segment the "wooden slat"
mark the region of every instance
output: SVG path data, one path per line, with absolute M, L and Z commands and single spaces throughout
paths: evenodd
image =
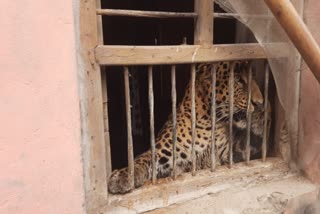
M 97 46 L 95 51 L 97 62 L 102 65 L 146 65 L 169 64 L 177 64 L 194 63 L 209 62 L 228 61 L 250 59 L 264 59 L 270 57 L 284 57 L 288 55 L 288 49 L 286 44 L 282 43 L 274 43 L 272 44 L 266 44 L 272 55 L 267 54 L 259 44 L 241 44 L 213 45 L 206 47 L 198 45 L 188 45 L 166 46 Z
M 115 16 L 126 16 L 135 17 L 154 18 L 193 18 L 197 17 L 197 14 L 192 12 L 188 13 L 174 12 L 167 12 L 151 11 L 131 10 L 111 9 L 97 9 L 97 11 L 96 11 L 98 15 Z
M 193 12 L 175 12 L 155 11 L 151 11 L 133 10 L 111 9 L 97 9 L 96 12 L 97 15 L 110 16 L 119 16 L 134 17 L 155 18 L 196 18 L 198 17 L 197 13 Z M 212 17 L 217 18 L 229 18 L 233 19 L 241 17 L 248 18 L 269 19 L 273 18 L 273 17 L 269 15 L 249 14 L 240 14 L 242 15 L 235 13 L 213 13 Z M 212 12 L 211 9 L 210 12 Z
M 269 15 L 248 14 L 244 14 L 230 13 L 214 13 L 214 18 L 227 18 L 232 19 L 239 18 L 248 19 L 246 18 L 263 19 L 271 19 L 274 17 Z
M 131 110 L 130 94 L 129 69 L 128 67 L 124 67 L 124 73 L 125 93 L 125 101 L 126 109 L 127 129 L 127 145 L 128 155 L 127 153 L 128 159 L 128 181 L 131 188 L 135 187 L 134 186 L 134 161 L 133 144 L 132 129 Z
M 102 19 L 101 15 L 100 17 L 96 17 L 97 21 L 97 28 L 98 44 L 100 44 L 100 45 L 104 43 L 103 32 Z M 101 0 L 96 0 L 96 7 L 98 10 L 101 9 Z
M 102 86 L 103 106 L 103 113 L 104 129 L 104 133 L 106 152 L 106 162 L 107 178 L 108 181 L 108 178 L 111 174 L 112 168 L 111 151 L 110 138 L 109 125 L 108 106 L 108 98 L 107 85 L 107 81 L 106 72 L 103 72 L 102 70 L 101 76 Z
M 196 171 L 196 156 L 195 147 L 196 129 L 196 107 L 195 99 L 196 95 L 195 87 L 196 73 L 196 68 L 194 64 L 192 64 L 191 67 L 191 124 L 192 142 L 192 149 L 191 153 L 192 159 L 192 175 L 195 175 Z
M 251 130 L 251 124 L 252 112 L 250 111 L 252 103 L 251 104 L 252 90 L 252 65 L 250 62 L 248 73 L 248 77 L 247 75 L 248 81 L 247 98 L 248 102 L 247 103 L 246 118 L 247 122 L 246 131 L 246 163 L 249 164 L 251 152 L 250 146 L 251 144 L 251 140 L 250 136 Z
M 195 13 L 199 15 L 198 16 L 195 23 L 194 40 L 194 44 L 205 45 L 212 45 L 213 43 L 213 0 L 195 0 L 194 3 L 194 7 Z
M 172 139 L 173 151 L 172 149 L 173 157 L 173 167 L 172 174 L 175 179 L 177 174 L 176 171 L 176 153 L 177 147 L 176 149 L 177 137 L 177 115 L 176 104 L 177 100 L 176 83 L 176 67 L 177 66 L 173 65 L 171 67 L 171 92 L 172 110 Z
M 108 103 L 107 82 L 107 77 L 105 73 L 105 67 L 101 67 L 103 68 L 100 68 L 101 72 L 102 90 L 103 103 L 104 127 L 104 133 L 106 152 L 106 159 L 107 179 L 107 183 L 112 170 L 111 152 L 110 137 L 109 126 L 108 107 Z M 97 17 L 97 32 L 98 42 L 99 46 L 104 44 L 103 31 L 102 21 L 102 17 Z M 101 0 L 96 0 L 96 6 L 99 10 L 101 7 Z
M 94 56 L 94 49 L 99 43 L 97 23 L 96 8 L 96 0 L 89 0 L 85 1 L 80 1 L 80 21 L 80 45 L 78 53 L 79 54 L 78 58 L 81 63 L 78 69 L 79 75 L 81 119 L 81 143 L 83 151 L 84 177 L 84 181 L 86 201 L 86 209 L 88 214 L 97 213 L 96 209 L 100 208 L 107 200 L 107 187 L 106 153 L 104 135 L 103 113 L 102 98 L 101 74 L 99 65 L 96 62 Z
M 229 166 L 231 167 L 233 164 L 233 123 L 234 105 L 234 77 L 235 63 L 233 62 L 231 66 L 229 77 L 228 89 L 229 93 Z
M 153 81 L 153 68 L 154 67 L 150 66 L 148 68 L 148 97 L 149 103 L 150 121 L 150 138 L 152 161 L 152 181 L 155 185 L 157 173 L 156 170 L 156 165 L 155 154 L 156 150 L 155 145 L 155 137 L 154 118 L 154 100 Z
M 269 75 L 270 69 L 269 71 L 269 66 L 267 63 L 265 66 L 265 72 L 264 89 L 264 124 L 263 135 L 262 152 L 262 160 L 265 161 L 266 161 L 267 151 L 267 143 L 268 125 L 268 99 L 269 81 Z
M 212 172 L 215 170 L 216 166 L 216 150 L 215 146 L 216 146 L 215 140 L 215 136 L 216 118 L 216 72 L 217 68 L 216 66 L 212 66 L 211 74 L 212 88 L 212 92 L 211 90 L 212 95 L 211 112 L 211 170 Z

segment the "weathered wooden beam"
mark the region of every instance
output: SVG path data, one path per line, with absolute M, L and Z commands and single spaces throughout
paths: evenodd
M 101 74 L 102 87 L 103 107 L 103 114 L 104 130 L 104 134 L 106 153 L 106 163 L 107 177 L 107 181 L 111 174 L 112 170 L 111 149 L 110 138 L 109 124 L 108 107 L 108 100 L 107 83 L 107 79 L 106 72 L 102 71 Z
M 212 66 L 211 73 L 211 83 L 213 87 L 211 87 L 212 98 L 210 99 L 212 100 L 211 105 L 211 170 L 212 172 L 215 171 L 217 163 L 216 162 L 216 148 L 215 137 L 216 119 L 216 80 L 217 66 L 215 65 L 216 66 Z
M 247 99 L 251 101 L 247 103 L 246 118 L 247 122 L 246 131 L 246 154 L 245 152 L 246 159 L 246 163 L 249 164 L 251 153 L 251 131 L 251 123 L 252 115 L 250 110 L 251 108 L 252 102 L 251 104 L 252 90 L 252 63 L 249 64 L 247 79 L 248 88 L 247 91 Z
M 211 62 L 226 61 L 250 59 L 265 59 L 269 57 L 284 57 L 288 55 L 288 51 L 287 44 L 281 43 L 274 43 L 272 44 L 266 44 L 272 56 L 267 54 L 259 44 L 239 44 L 213 45 L 205 47 L 198 45 L 188 45 L 166 46 L 97 46 L 95 50 L 96 60 L 100 65 L 146 65 L 169 64 L 179 64 L 192 63 Z
M 212 45 L 213 43 L 213 0 L 195 0 L 194 3 L 195 13 L 199 15 L 198 16 L 195 23 L 194 38 L 194 44 L 201 45 Z
M 129 69 L 128 67 L 124 67 L 124 75 L 125 95 L 126 114 L 127 130 L 127 147 L 128 153 L 127 151 L 128 163 L 128 172 L 127 177 L 128 175 L 128 181 L 131 188 L 134 188 L 134 158 L 133 145 L 132 126 L 132 117 L 131 110 L 132 106 L 131 105 L 130 94 Z
M 264 101 L 265 99 L 264 106 L 264 125 L 263 134 L 262 153 L 262 160 L 265 161 L 266 161 L 267 155 L 267 149 L 268 131 L 268 110 L 269 86 L 269 81 L 270 69 L 268 64 L 266 64 L 265 66 L 265 70 L 264 89 Z
M 126 16 L 135 17 L 154 18 L 193 18 L 197 17 L 197 14 L 192 12 L 188 13 L 176 12 L 148 11 L 134 10 L 130 10 L 110 9 L 97 9 L 96 13 L 98 14 L 96 15 L 115 16 Z
M 317 43 L 295 9 L 291 2 L 288 0 L 265 0 L 265 2 L 272 12 L 291 40 L 300 53 L 302 57 L 313 73 L 320 83 L 320 49 Z
M 97 213 L 96 209 L 102 206 L 101 205 L 106 203 L 108 194 L 107 189 L 107 178 L 106 151 L 104 135 L 103 112 L 103 104 L 100 67 L 96 62 L 94 58 L 94 48 L 99 44 L 101 40 L 98 35 L 100 29 L 97 23 L 99 23 L 95 12 L 97 7 L 96 0 L 81 0 L 79 11 L 80 12 L 79 21 L 80 45 L 78 53 L 79 54 L 78 58 L 80 62 L 79 71 L 80 98 L 81 118 L 81 137 L 83 153 L 84 173 L 84 185 L 86 200 L 86 210 L 88 214 Z
M 183 174 L 175 180 L 170 178 L 158 179 L 157 185 L 153 185 L 147 184 L 140 188 L 134 190 L 130 193 L 122 195 L 111 195 L 109 203 L 107 203 L 102 207 L 104 212 L 102 213 L 111 213 L 115 212 L 122 213 L 141 213 L 161 207 L 166 207 L 170 205 L 184 202 L 210 194 L 218 194 L 224 191 L 232 190 L 236 187 L 245 189 L 249 186 L 261 185 L 265 185 L 270 182 L 282 180 L 297 175 L 288 171 L 288 166 L 280 159 L 268 159 L 267 163 L 260 160 L 253 160 L 249 166 L 244 163 L 240 163 L 234 164 L 232 171 L 226 165 L 217 167 L 215 172 L 210 172 L 210 170 L 204 170 L 198 171 L 195 177 L 188 173 Z
M 243 18 L 247 18 L 264 19 L 271 19 L 274 17 L 271 15 L 261 15 L 255 14 L 257 15 L 251 14 L 245 14 L 229 13 L 214 13 L 214 18 L 227 19 Z
M 192 64 L 191 67 L 191 132 L 192 138 L 191 142 L 192 146 L 191 156 L 192 162 L 192 175 L 195 175 L 196 169 L 196 155 L 195 148 L 196 130 L 196 103 L 195 99 L 196 95 L 195 85 L 196 73 L 196 68 L 194 64 Z
M 172 175 L 175 179 L 177 175 L 176 168 L 176 161 L 177 145 L 177 111 L 176 104 L 177 100 L 176 83 L 176 67 L 177 66 L 173 65 L 171 67 L 171 94 L 172 112 L 172 142 L 173 146 L 172 150 L 173 156 L 173 166 Z
M 232 62 L 230 71 L 229 76 L 228 84 L 229 102 L 229 167 L 232 167 L 233 163 L 233 146 L 234 142 L 233 129 L 234 103 L 234 93 L 235 89 L 234 84 L 234 78 L 235 66 L 236 66 L 235 62 Z
M 111 9 L 97 9 L 96 12 L 97 15 L 108 16 L 119 16 L 134 17 L 155 18 L 196 18 L 198 17 L 197 13 L 193 12 L 175 12 L 155 11 L 151 11 L 133 10 Z M 258 15 L 246 14 L 226 13 L 213 13 L 213 17 L 216 18 L 231 18 L 233 19 L 241 16 L 242 17 L 258 18 L 263 19 L 271 19 L 272 17 L 273 16 L 265 15 Z
M 156 181 L 157 174 L 156 163 L 156 159 L 155 136 L 154 117 L 154 99 L 153 80 L 153 68 L 152 66 L 148 66 L 148 100 L 149 104 L 150 124 L 150 140 L 152 163 L 152 182 L 155 183 Z

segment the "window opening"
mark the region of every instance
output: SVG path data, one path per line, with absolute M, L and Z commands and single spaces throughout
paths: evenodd
M 226 164 L 232 169 L 234 163 L 242 161 L 248 164 L 253 159 L 261 159 L 266 162 L 267 156 L 275 155 L 271 120 L 274 114 L 271 110 L 275 101 L 268 99 L 276 94 L 273 80 L 268 65 L 264 60 L 268 57 L 259 44 L 253 43 L 235 44 L 237 28 L 245 27 L 232 18 L 237 14 L 226 14 L 218 5 L 214 5 L 215 13 L 213 13 L 213 3 L 209 1 L 200 1 L 189 1 L 180 5 L 178 1 L 156 1 L 152 3 L 129 1 L 102 1 L 102 9 L 97 8 L 96 14 L 103 19 L 103 43 L 95 47 L 95 57 L 102 70 L 102 90 L 104 109 L 104 124 L 106 144 L 107 172 L 108 188 L 111 193 L 127 193 L 149 181 L 155 185 L 161 177 L 172 177 L 176 179 L 183 171 L 195 176 L 200 169 L 209 169 L 213 172 L 217 170 L 217 165 Z M 222 120 L 226 134 L 226 143 L 219 147 L 220 138 L 217 129 Z M 161 127 L 169 120 L 166 126 L 168 136 L 161 147 L 156 136 L 161 136 Z M 199 91 L 199 78 L 206 83 L 206 91 Z M 259 109 L 259 126 L 256 132 L 257 120 L 254 109 Z M 212 94 L 199 100 L 200 92 Z M 201 136 L 201 125 L 206 129 L 207 136 Z M 183 117 L 188 114 L 189 125 L 185 126 Z M 202 115 L 208 124 L 199 124 Z M 189 138 L 180 130 L 186 127 Z M 180 106 L 181 101 L 189 104 L 186 106 Z M 211 15 L 204 16 L 203 13 L 210 11 Z M 246 98 L 238 101 L 240 95 Z M 148 174 L 140 174 L 142 169 Z M 203 107 L 204 103 L 209 103 L 209 106 Z M 225 73 L 220 71 L 226 67 Z M 208 143 L 200 143 L 203 139 Z M 164 156 L 158 154 L 159 149 Z M 134 167 L 141 164 L 142 168 Z M 275 46 L 275 50 L 282 49 Z M 278 55 L 284 54 L 280 50 Z M 180 160 L 188 158 L 186 162 Z M 213 34 L 213 25 L 216 29 Z M 225 84 L 221 87 L 223 79 Z M 220 157 L 225 153 L 224 158 Z

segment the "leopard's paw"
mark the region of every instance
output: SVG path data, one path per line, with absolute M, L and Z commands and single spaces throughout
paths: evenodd
M 131 191 L 132 189 L 132 188 L 129 181 L 127 170 L 127 168 L 119 170 L 114 170 L 111 175 L 108 182 L 108 189 L 110 193 L 115 194 L 123 194 Z

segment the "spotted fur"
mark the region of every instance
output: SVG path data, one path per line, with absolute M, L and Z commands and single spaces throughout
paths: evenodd
M 228 105 L 229 101 L 228 86 L 229 74 L 231 67 L 231 63 L 227 62 L 223 62 L 215 64 L 202 64 L 197 68 L 196 83 L 196 126 L 195 149 L 197 160 L 197 169 L 202 169 L 210 166 L 211 127 L 210 108 L 212 100 L 211 97 L 211 70 L 214 65 L 217 69 L 216 94 L 216 114 L 215 145 L 217 153 L 216 158 L 217 164 L 223 164 L 228 162 L 229 145 L 228 132 L 228 122 L 229 110 Z M 184 97 L 177 110 L 177 152 L 176 161 L 178 174 L 190 171 L 191 167 L 191 88 L 189 82 Z M 172 140 L 172 120 L 170 116 L 162 129 L 158 134 L 156 140 L 156 166 L 158 178 L 170 176 L 172 172 L 173 155 L 172 154 L 173 147 Z M 242 130 L 246 127 L 246 119 L 245 114 L 247 106 L 247 62 L 236 62 L 235 70 L 234 93 L 234 126 Z M 134 183 L 136 188 L 142 186 L 146 181 L 151 179 L 152 173 L 151 151 L 149 150 L 136 158 L 134 162 Z M 131 191 L 128 180 L 128 168 L 113 171 L 109 179 L 108 188 L 111 193 L 125 193 Z M 262 106 L 263 102 L 263 97 L 256 82 L 252 81 L 252 103 L 250 111 L 254 113 L 256 106 Z M 254 127 L 255 123 L 251 126 Z

